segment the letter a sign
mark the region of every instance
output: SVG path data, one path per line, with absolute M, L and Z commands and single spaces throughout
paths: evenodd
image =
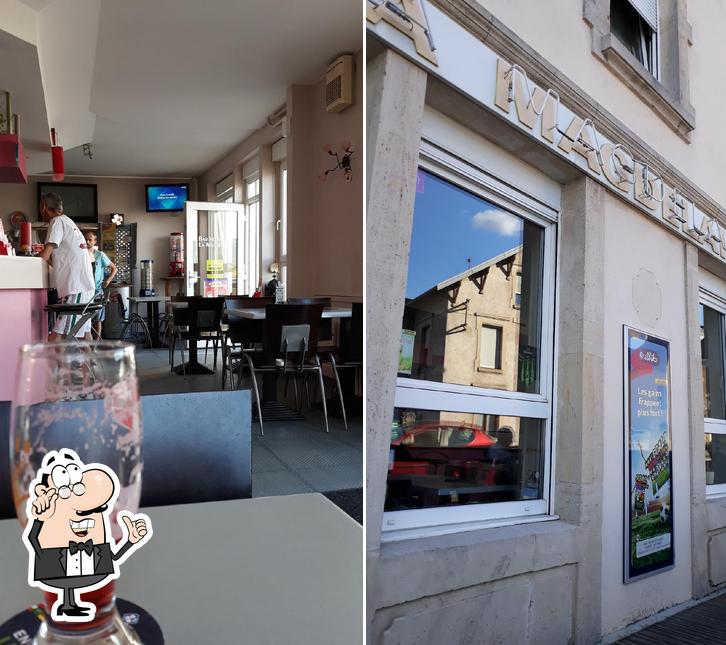
M 436 56 L 434 52 L 435 48 L 427 20 L 423 4 L 424 0 L 367 0 L 367 20 L 374 24 L 384 21 L 391 25 L 399 31 L 413 40 L 417 53 L 433 64 L 438 65 Z

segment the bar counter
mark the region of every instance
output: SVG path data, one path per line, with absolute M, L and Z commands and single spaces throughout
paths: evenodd
M 47 303 L 48 268 L 45 262 L 39 257 L 0 256 L 0 340 L 0 401 L 11 401 L 14 396 L 18 351 L 23 344 L 39 342 L 47 340 L 47 315 L 44 309 Z

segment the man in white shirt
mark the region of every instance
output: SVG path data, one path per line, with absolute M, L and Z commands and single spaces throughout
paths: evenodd
M 50 221 L 45 246 L 40 256 L 52 266 L 55 284 L 60 302 L 78 304 L 84 304 L 92 300 L 95 294 L 95 284 L 85 238 L 74 222 L 64 214 L 61 197 L 55 193 L 45 193 L 41 199 L 41 213 L 45 221 Z M 64 340 L 78 320 L 78 315 L 59 315 L 48 340 Z M 91 321 L 90 319 L 76 332 L 76 336 L 90 338 Z

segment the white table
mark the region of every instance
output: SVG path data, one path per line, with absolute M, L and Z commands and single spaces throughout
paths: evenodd
M 167 645 L 199 643 L 248 643 L 256 645 L 361 645 L 363 641 L 363 528 L 319 493 L 254 499 L 146 508 L 155 532 L 150 542 L 123 563 L 116 593 L 148 610 L 161 625 Z M 21 527 L 15 519 L 0 521 L 0 623 L 41 599 L 41 592 L 26 585 L 28 553 L 21 541 Z
M 165 296 L 150 296 L 140 297 L 142 296 L 136 297 L 131 296 L 127 299 L 132 302 L 147 302 L 145 303 L 154 302 L 162 302 L 169 301 L 171 297 Z
M 266 308 L 227 308 L 228 315 L 231 315 L 252 320 L 266 320 Z M 352 309 L 348 308 L 344 308 L 330 307 L 323 310 L 321 317 L 327 319 L 344 318 L 348 318 L 352 317 Z

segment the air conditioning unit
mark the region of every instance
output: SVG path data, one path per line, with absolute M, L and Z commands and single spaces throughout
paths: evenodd
M 340 56 L 331 63 L 328 67 L 325 78 L 325 103 L 327 112 L 338 113 L 353 104 L 353 86 L 354 62 L 353 55 L 347 54 Z

